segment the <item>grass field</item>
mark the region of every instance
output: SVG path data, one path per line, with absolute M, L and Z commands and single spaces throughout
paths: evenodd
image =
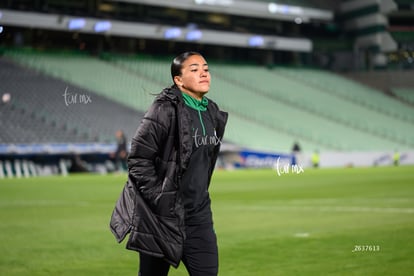
M 216 232 L 218 236 L 220 257 L 220 275 L 228 276 L 259 275 L 267 276 L 276 275 L 414 275 L 414 167 L 388 167 L 384 168 L 364 168 L 307 170 L 303 173 L 278 176 L 275 171 L 267 170 L 215 172 L 211 188 Z M 127 176 L 76 175 L 64 177 L 0 180 L 0 275 L 137 275 L 138 253 L 124 249 L 125 244 L 117 244 L 109 229 L 108 224 L 112 210 Z M 182 265 L 176 270 L 171 268 L 170 275 L 188 275 Z

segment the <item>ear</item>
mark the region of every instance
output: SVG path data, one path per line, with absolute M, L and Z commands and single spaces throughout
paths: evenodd
M 181 85 L 182 87 L 183 82 L 182 84 L 182 80 L 181 76 L 175 76 L 174 79 L 175 84 L 180 87 Z

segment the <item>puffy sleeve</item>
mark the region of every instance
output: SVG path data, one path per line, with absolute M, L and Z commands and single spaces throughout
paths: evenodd
M 155 101 L 146 113 L 141 121 L 139 126 L 131 142 L 131 150 L 128 157 L 128 169 L 129 177 L 137 188 L 147 199 L 151 199 L 151 194 L 153 194 L 159 185 L 157 171 L 158 164 L 161 160 L 165 143 L 168 138 L 169 131 L 173 114 L 173 108 L 169 102 L 163 102 Z

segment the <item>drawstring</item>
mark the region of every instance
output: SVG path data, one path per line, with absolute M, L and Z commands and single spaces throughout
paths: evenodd
M 205 126 L 204 126 L 200 110 L 198 110 L 199 117 L 200 121 L 203 131 L 203 136 L 205 136 L 206 135 Z

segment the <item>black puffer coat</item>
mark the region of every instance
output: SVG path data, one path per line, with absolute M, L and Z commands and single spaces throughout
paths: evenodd
M 110 227 L 118 242 L 121 242 L 129 232 L 130 234 L 127 244 L 128 249 L 135 250 L 153 256 L 163 258 L 176 268 L 179 264 L 185 237 L 184 220 L 184 209 L 179 189 L 181 177 L 188 165 L 192 151 L 193 141 L 191 125 L 191 117 L 189 111 L 185 108 L 181 93 L 177 88 L 166 88 L 156 99 L 145 115 L 132 141 L 130 153 L 128 159 L 129 175 L 128 180 L 120 197 L 117 202 L 111 218 Z M 223 136 L 228 114 L 219 110 L 217 105 L 209 99 L 208 109 L 215 127 L 217 137 L 221 140 Z M 215 148 L 211 163 L 208 168 L 210 181 L 219 151 L 220 143 Z

